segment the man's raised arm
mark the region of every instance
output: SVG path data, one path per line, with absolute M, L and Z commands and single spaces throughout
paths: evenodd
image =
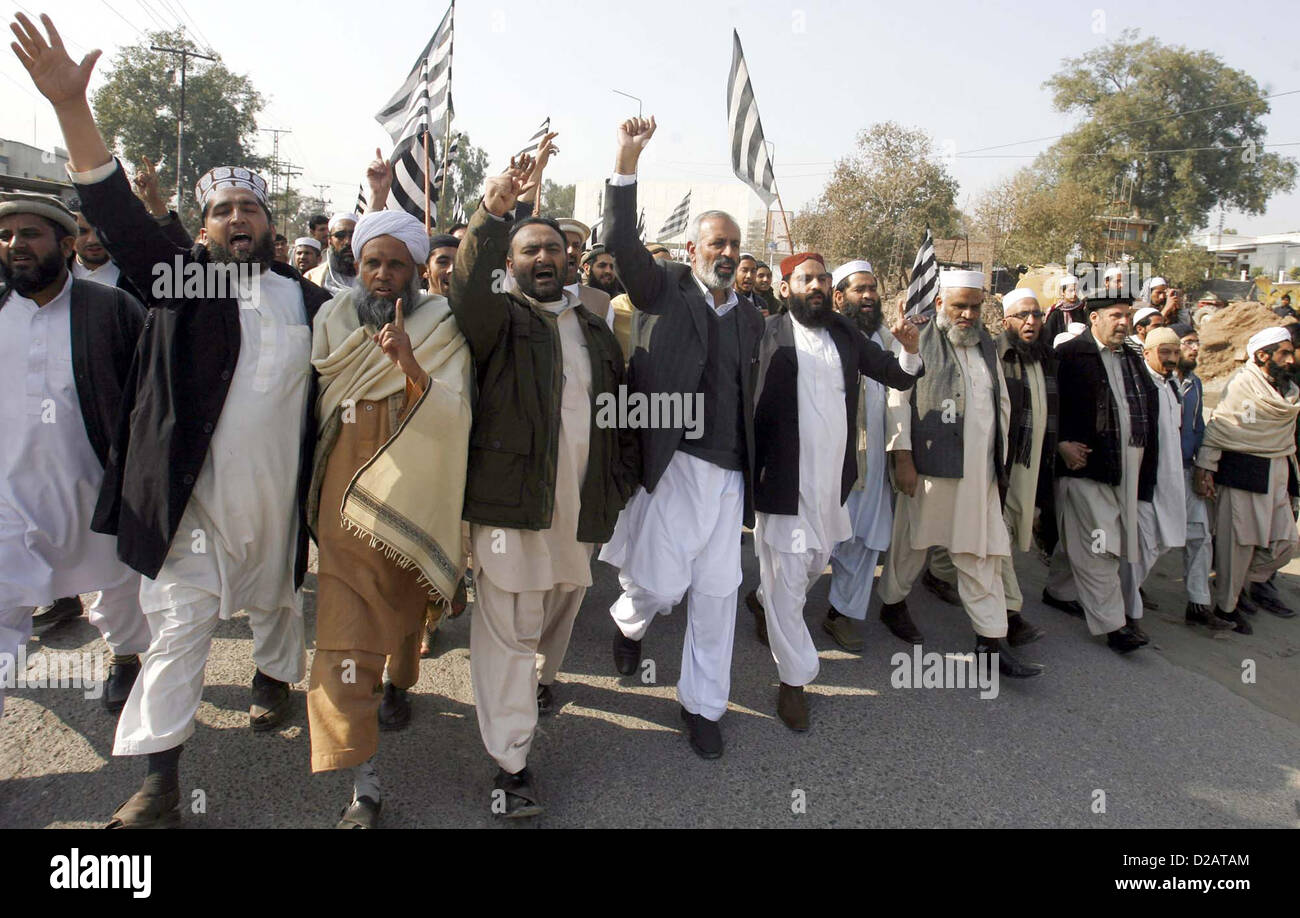
M 607 186 L 605 198 L 604 231 L 606 249 L 615 259 L 617 273 L 633 305 L 644 312 L 657 313 L 663 310 L 658 304 L 659 294 L 666 280 L 666 272 L 663 266 L 651 256 L 641 241 L 637 225 L 636 196 L 636 173 L 640 154 L 655 132 L 657 126 L 652 116 L 648 119 L 633 118 L 621 123 L 618 129 L 618 145 L 614 176 Z

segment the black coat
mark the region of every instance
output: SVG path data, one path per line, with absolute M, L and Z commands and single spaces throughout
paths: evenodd
M 92 525 L 93 530 L 118 535 L 118 558 L 147 577 L 155 577 L 163 564 L 206 457 L 238 360 L 241 338 L 237 301 L 233 298 L 158 300 L 149 311 L 124 390 L 122 409 Z M 187 251 L 175 245 L 132 192 L 119 162 L 118 169 L 100 183 L 76 185 L 87 220 L 96 227 L 111 256 L 138 289 L 149 289 L 154 281 L 153 265 L 209 261 L 202 245 Z M 308 533 L 305 510 L 316 432 L 315 411 L 309 409 L 301 446 L 298 491 L 300 520 L 294 585 L 300 586 L 306 570 Z M 309 324 L 329 294 L 305 280 L 292 268 L 276 263 L 271 269 L 300 283 Z M 316 383 L 314 373 L 308 395 L 308 406 L 316 405 Z
M 1122 458 L 1118 434 L 1103 432 L 1102 418 L 1107 400 L 1113 405 L 1114 399 L 1095 337 L 1090 333 L 1085 333 L 1061 345 L 1054 353 L 1058 361 L 1057 377 L 1060 411 L 1058 427 L 1058 442 L 1080 442 L 1091 448 L 1087 463 L 1080 470 L 1070 470 L 1058 453 L 1056 464 L 1056 475 L 1092 479 L 1111 486 L 1119 486 L 1122 478 Z M 1159 408 L 1158 393 L 1148 371 L 1143 366 L 1137 377 L 1147 395 L 1148 412 L 1145 447 L 1138 480 L 1138 499 L 1149 502 L 1153 498 L 1158 460 L 1158 426 Z M 1125 344 L 1123 351 L 1128 357 L 1135 357 Z
M 644 315 L 642 328 L 653 322 L 648 331 L 641 331 L 628 367 L 629 391 L 649 395 L 656 393 L 683 395 L 702 391 L 708 340 L 708 310 L 714 309 L 693 277 L 690 265 L 655 260 L 641 243 L 637 229 L 636 185 L 616 186 L 606 184 L 604 221 L 606 250 L 615 257 L 617 271 L 630 299 Z M 752 483 L 755 448 L 753 419 L 754 403 L 754 377 L 759 339 L 763 331 L 763 316 L 746 298 L 738 297 L 738 331 L 741 356 L 742 408 L 746 450 L 744 516 L 747 526 L 753 523 Z M 684 437 L 685 428 L 640 428 L 642 485 L 652 493 Z M 643 342 L 648 333 L 648 348 Z
M 790 515 L 798 514 L 800 475 L 799 464 L 800 446 L 798 407 L 798 357 L 794 341 L 793 316 L 788 312 L 766 318 L 765 332 L 759 346 L 759 364 L 754 425 L 756 451 L 754 465 L 754 507 L 759 512 Z M 904 390 L 910 389 L 918 378 L 902 369 L 894 355 L 866 337 L 849 318 L 834 312 L 828 329 L 838 352 L 844 377 L 847 436 L 842 464 L 841 503 L 846 500 L 857 478 L 857 422 L 861 375 L 865 375 L 889 387 Z

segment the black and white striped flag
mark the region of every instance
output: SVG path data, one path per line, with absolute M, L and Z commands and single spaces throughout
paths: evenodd
M 768 207 L 776 200 L 774 174 L 766 146 L 750 78 L 737 31 L 733 30 L 733 57 L 727 91 L 727 107 L 731 146 L 731 159 L 734 173 L 755 191 Z
M 670 215 L 657 236 L 658 241 L 672 238 L 685 230 L 689 221 L 691 197 L 691 191 L 688 190 L 687 194 Z
M 395 149 L 399 149 L 413 141 L 418 144 L 426 131 L 436 137 L 444 133 L 453 114 L 453 109 L 450 91 L 453 36 L 454 0 L 401 87 L 375 117 L 393 140 Z
M 931 232 L 927 226 L 912 269 L 904 315 L 908 317 L 917 316 L 928 317 L 934 313 L 934 303 L 937 292 L 937 280 L 938 270 Z
M 367 200 L 364 193 L 364 187 L 359 183 L 357 199 L 354 209 L 354 213 L 358 216 L 364 215 L 367 208 Z
M 425 184 L 426 168 L 423 144 L 417 139 L 411 139 L 395 151 L 392 162 L 393 174 L 391 193 L 398 206 L 421 221 L 426 223 L 425 196 Z M 436 190 L 430 187 L 430 206 L 437 201 Z
M 453 134 L 445 154 L 438 157 L 437 162 L 437 167 L 433 184 L 432 197 L 435 201 L 441 199 L 441 193 L 448 174 L 455 168 L 456 158 L 459 151 L 459 134 Z M 447 174 L 443 174 L 445 167 Z
M 463 202 L 457 198 L 452 212 L 451 221 L 451 225 L 466 224 L 467 220 Z
M 542 123 L 537 132 L 532 136 L 528 142 L 514 157 L 516 159 L 526 154 L 531 155 L 535 153 L 537 145 L 550 131 L 550 119 L 549 115 Z

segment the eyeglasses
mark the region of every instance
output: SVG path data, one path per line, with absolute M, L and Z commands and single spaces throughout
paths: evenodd
M 354 232 L 345 230 L 343 231 L 337 231 L 331 234 L 332 238 L 340 240 L 352 238 Z
M 1009 315 L 1006 317 L 1017 319 L 1024 321 L 1031 319 L 1040 320 L 1044 318 L 1045 313 L 1041 311 L 1027 311 Z

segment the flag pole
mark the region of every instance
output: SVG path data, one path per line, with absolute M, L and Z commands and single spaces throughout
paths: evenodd
M 774 179 L 773 184 L 773 189 L 781 214 L 785 230 L 792 254 L 794 251 L 794 241 L 790 229 L 786 211 L 784 207 Z
M 443 155 L 442 178 L 442 184 L 439 195 L 440 205 L 449 184 L 449 157 L 451 133 L 452 107 L 451 100 L 452 68 L 451 68 L 454 50 L 454 16 L 455 0 L 451 0 L 450 9 L 452 39 L 448 49 L 448 66 L 446 120 Z M 426 224 L 426 231 L 430 228 Z

